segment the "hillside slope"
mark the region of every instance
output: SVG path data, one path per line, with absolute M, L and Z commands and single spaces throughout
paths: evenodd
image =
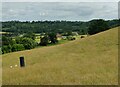
M 89 85 L 113 85 L 118 84 L 117 78 L 118 76 L 118 28 L 114 28 L 116 29 L 111 29 L 107 31 L 91 36 L 81 39 L 69 42 L 69 43 L 53 46 L 48 47 L 38 48 L 30 50 L 17 52 L 5 54 L 2 56 L 3 64 L 3 85 L 8 85 L 14 84 L 12 85 L 23 84 L 21 85 L 30 84 L 28 85 L 33 84 L 31 85 L 38 84 L 36 85 L 45 84 L 63 84 L 68 84 Z M 25 56 L 26 64 L 26 68 L 14 67 L 15 64 L 19 65 L 19 58 L 21 55 Z M 10 67 L 12 64 L 13 68 L 11 69 Z

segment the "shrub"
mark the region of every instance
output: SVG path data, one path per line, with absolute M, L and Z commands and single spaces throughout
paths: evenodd
M 85 36 L 81 36 L 81 38 L 85 38 Z
M 27 37 L 23 38 L 22 39 L 22 43 L 26 50 L 27 49 L 31 49 L 36 47 L 37 43 L 33 40 L 30 38 L 25 38 Z
M 9 46 L 2 46 L 2 54 L 8 53 L 12 51 L 12 49 L 11 45 L 7 45 Z
M 12 52 L 16 51 L 20 51 L 25 50 L 24 45 L 22 44 L 14 44 L 12 47 Z
M 7 52 L 8 48 L 6 47 L 8 46 L 2 46 L 2 54 L 8 53 Z
M 34 33 L 30 32 L 29 32 L 25 34 L 24 35 L 23 37 L 31 38 L 31 39 L 35 40 L 36 37 Z
M 75 40 L 75 37 L 71 36 L 67 36 L 67 39 L 70 40 Z
M 15 38 L 16 44 L 21 44 L 22 42 L 22 37 L 17 37 Z
M 2 36 L 2 45 L 12 45 L 16 43 L 13 39 L 12 41 L 12 38 L 4 36 Z

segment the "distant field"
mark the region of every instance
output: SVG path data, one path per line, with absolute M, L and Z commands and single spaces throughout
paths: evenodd
M 40 35 L 39 34 L 35 34 L 37 35 L 35 39 L 36 42 L 39 43 L 40 43 Z M 87 35 L 78 35 L 76 36 L 72 36 L 76 38 L 76 39 L 80 39 L 81 36 L 82 36 L 86 37 Z M 58 38 L 57 40 L 59 40 L 60 44 L 62 42 L 61 39 Z M 63 41 L 64 41 L 64 40 L 63 39 Z
M 118 83 L 118 28 L 114 28 L 104 32 L 91 36 L 82 39 L 78 39 L 74 41 L 71 41 L 67 43 L 58 45 L 45 47 L 29 50 L 11 53 L 6 54 L 2 55 L 3 71 L 3 85 L 43 85 L 47 84 L 52 85 L 80 85 L 117 85 Z M 19 65 L 19 58 L 21 55 L 25 56 L 26 64 L 26 68 L 14 67 L 15 64 Z M 10 66 L 14 66 L 11 69 Z
M 8 32 L 0 32 L 0 34 L 6 34 Z

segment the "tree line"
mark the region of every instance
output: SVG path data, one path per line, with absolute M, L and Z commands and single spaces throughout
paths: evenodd
M 119 19 L 109 20 L 105 21 L 107 20 L 100 19 L 97 19 L 86 22 L 74 21 L 31 21 L 33 22 L 28 21 L 24 22 L 16 21 L 12 21 L 2 22 L 2 31 L 7 32 L 9 32 L 9 34 L 3 35 L 2 40 L 2 54 L 12 52 L 19 51 L 27 49 L 32 49 L 38 46 L 47 46 L 49 44 L 54 44 L 58 43 L 58 41 L 56 35 L 58 33 L 64 36 L 69 36 L 68 39 L 71 40 L 75 40 L 75 38 L 71 37 L 73 31 L 74 32 L 78 32 L 78 34 L 88 34 L 90 35 L 98 33 L 102 31 L 108 30 L 109 29 L 113 27 L 119 26 L 120 25 L 119 21 L 120 23 Z M 36 35 L 35 37 L 35 33 L 40 33 L 42 36 L 38 39 L 40 39 L 40 43 L 38 43 L 35 41 Z M 23 34 L 22 35 L 24 36 L 17 36 L 19 35 Z
M 92 22 L 93 23 L 98 22 L 98 20 L 104 20 L 100 22 L 106 22 L 106 23 L 110 29 L 112 27 L 118 26 L 119 19 L 110 20 L 96 19 L 95 19 L 90 21 L 85 22 L 79 21 L 31 21 L 33 22 L 28 21 L 24 22 L 18 21 L 10 21 L 2 22 L 2 31 L 6 32 L 10 32 L 14 33 L 14 35 L 22 34 L 23 33 L 28 33 L 26 32 L 30 31 L 34 33 L 45 33 L 50 32 L 61 33 L 72 32 L 70 31 L 74 32 L 78 32 L 80 34 L 86 34 L 88 33 L 88 29 Z

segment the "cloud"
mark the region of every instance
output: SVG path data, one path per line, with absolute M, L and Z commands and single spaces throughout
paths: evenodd
M 2 2 L 119 2 L 119 0 L 2 0 Z
M 40 3 L 32 2 L 4 2 L 3 5 L 3 13 L 2 11 L 3 16 L 3 20 L 77 20 L 81 21 L 82 20 L 90 20 L 94 18 L 98 18 L 111 19 L 118 18 L 118 6 L 117 2 L 105 2 L 107 3 L 99 2 L 38 2 Z

